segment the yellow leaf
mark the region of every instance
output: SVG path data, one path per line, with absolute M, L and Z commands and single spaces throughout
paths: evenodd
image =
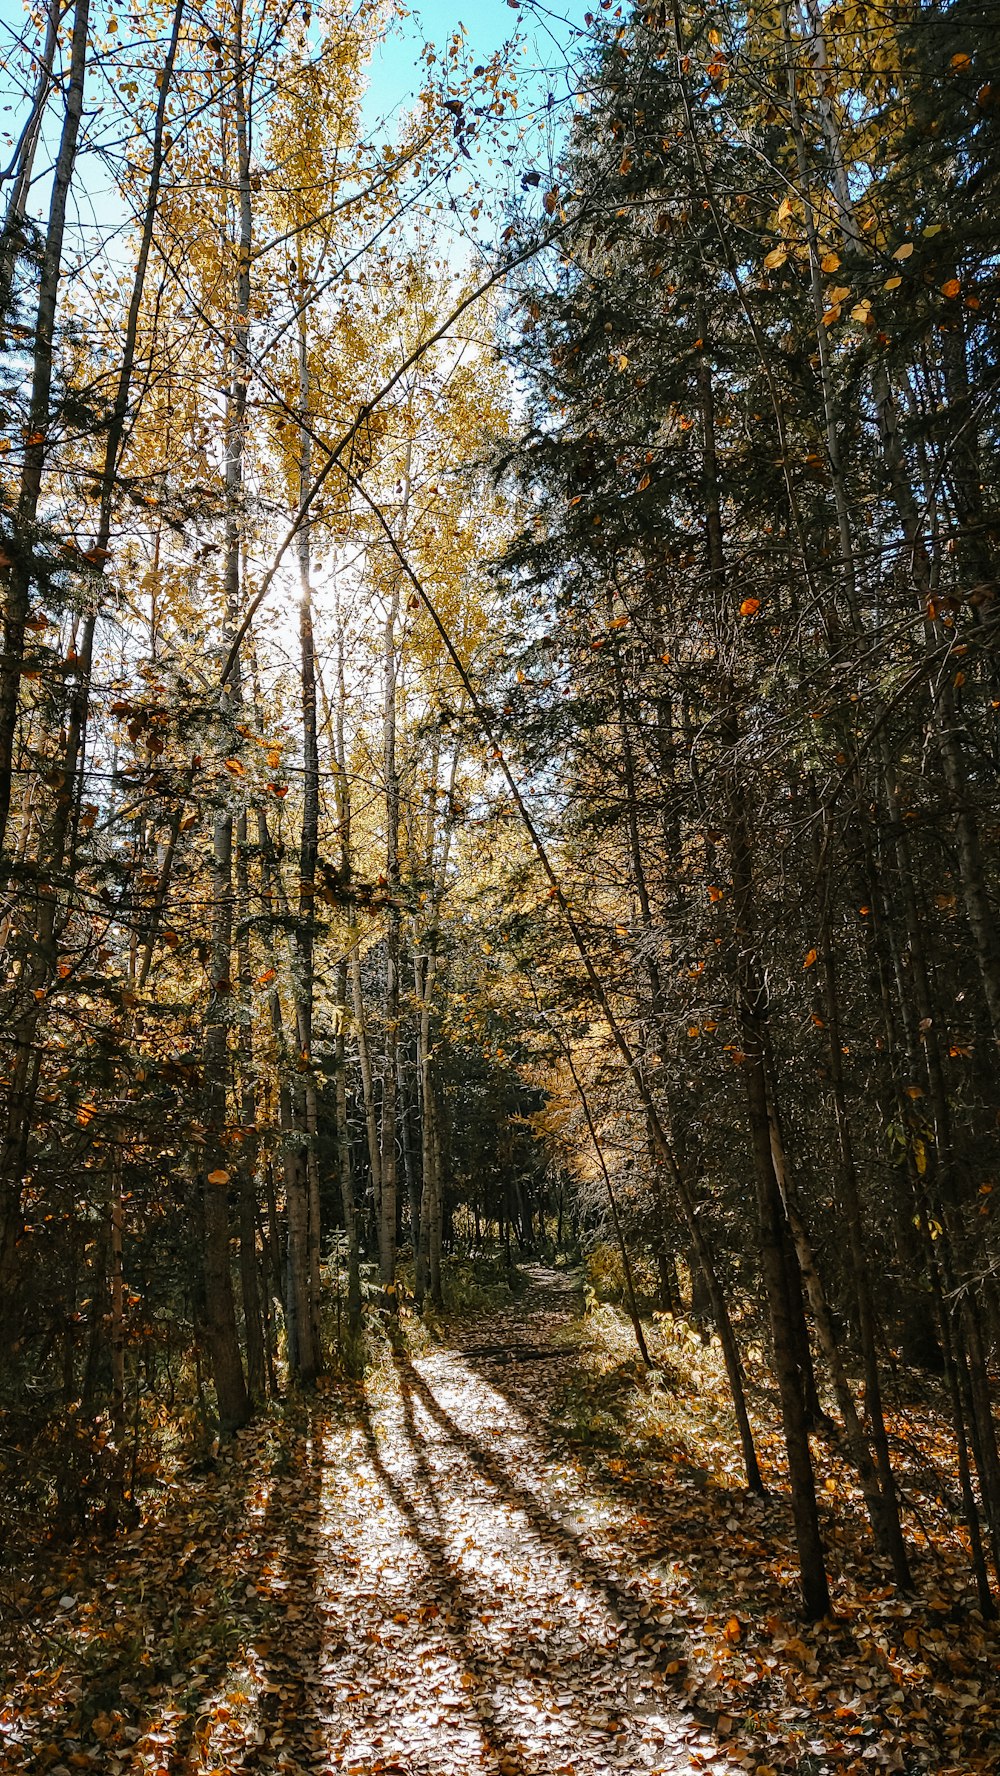
M 239 760 L 233 759 L 228 759 L 224 761 L 225 767 L 229 772 L 235 776 L 243 776 L 245 772 L 243 764 Z
M 834 286 L 828 293 L 828 300 L 830 304 L 840 304 L 850 293 L 850 286 Z
M 894 260 L 902 262 L 908 259 L 913 255 L 914 248 L 912 243 L 905 243 L 895 250 L 892 256 Z
M 774 269 L 779 267 L 784 264 L 788 256 L 786 246 L 781 246 L 769 252 L 765 257 L 764 262 L 765 269 Z
M 651 478 L 647 471 L 639 481 L 637 491 L 641 492 L 645 490 L 650 486 Z
M 903 279 L 899 276 L 894 276 L 884 281 L 883 289 L 888 290 L 893 290 L 899 287 Z

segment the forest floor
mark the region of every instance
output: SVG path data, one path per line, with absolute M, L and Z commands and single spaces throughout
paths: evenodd
M 786 1500 L 752 1500 L 725 1467 L 721 1410 L 691 1415 L 711 1428 L 697 1448 L 678 1436 L 657 1461 L 601 1433 L 613 1387 L 637 1401 L 659 1387 L 669 1421 L 669 1375 L 643 1378 L 624 1350 L 611 1360 L 599 1351 L 600 1320 L 582 1318 L 579 1289 L 565 1273 L 527 1266 L 525 1295 L 503 1311 L 446 1327 L 444 1342 L 389 1352 L 362 1385 L 346 1383 L 241 1435 L 206 1471 L 180 1467 L 148 1494 L 141 1526 L 115 1541 L 64 1543 L 5 1589 L 11 1669 L 0 1708 L 0 1770 L 23 1776 L 286 1772 L 298 1776 L 602 1776 L 620 1772 L 897 1772 L 957 1776 L 1000 1769 L 999 1638 L 970 1605 L 964 1574 L 929 1556 L 919 1595 L 903 1600 L 872 1579 L 847 1530 L 833 1551 L 841 1567 L 834 1620 L 808 1628 L 798 1622 Z

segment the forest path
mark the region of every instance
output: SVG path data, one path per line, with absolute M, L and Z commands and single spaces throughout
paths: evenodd
M 526 1293 L 504 1311 L 453 1324 L 444 1343 L 415 1358 L 397 1350 L 364 1379 L 242 1433 L 207 1470 L 179 1471 L 148 1497 L 142 1525 L 124 1538 L 69 1544 L 13 1602 L 24 1629 L 0 1714 L 0 1771 L 21 1776 L 264 1776 L 595 1776 L 733 1769 L 713 1737 L 680 1709 L 674 1685 L 684 1647 L 658 1605 L 660 1579 L 649 1574 L 653 1544 L 664 1540 L 647 1498 L 604 1486 L 554 1438 L 553 1399 L 579 1369 L 579 1290 L 565 1273 L 526 1265 Z M 711 1530 L 702 1523 L 699 1537 L 710 1561 Z
M 395 1356 L 393 1377 L 371 1392 L 349 1440 L 333 1435 L 322 1454 L 312 1533 L 301 1553 L 316 1581 L 308 1633 L 282 1641 L 279 1684 L 292 1683 L 303 1705 L 288 1745 L 309 1741 L 308 1770 L 520 1776 L 603 1776 L 604 1771 L 693 1771 L 689 1750 L 710 1756 L 712 1744 L 665 1699 L 654 1647 L 639 1645 L 637 1597 L 629 1595 L 627 1565 L 614 1531 L 627 1529 L 628 1511 L 593 1493 L 576 1469 L 547 1450 L 544 1394 L 533 1423 L 531 1378 L 576 1360 L 551 1340 L 579 1309 L 579 1290 L 564 1273 L 527 1265 L 527 1291 L 514 1307 L 462 1328 L 454 1343 L 416 1359 Z

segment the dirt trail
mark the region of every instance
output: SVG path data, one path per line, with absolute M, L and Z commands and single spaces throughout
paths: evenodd
M 336 1771 L 501 1772 L 503 1776 L 596 1776 L 600 1771 L 691 1771 L 688 1750 L 709 1751 L 708 1741 L 676 1715 L 655 1668 L 655 1650 L 639 1646 L 626 1617 L 636 1608 L 608 1545 L 615 1507 L 588 1491 L 575 1470 L 546 1455 L 539 1426 L 496 1385 L 506 1365 L 535 1357 L 576 1307 L 576 1287 L 558 1272 L 531 1267 L 528 1291 L 517 1306 L 466 1331 L 454 1347 L 396 1363 L 396 1386 L 374 1397 L 348 1444 L 325 1450 L 320 1498 L 316 1612 L 322 1624 L 312 1681 L 316 1723 L 329 1734 L 326 1767 Z M 500 1348 L 494 1357 L 468 1353 Z
M 682 1714 L 661 1669 L 671 1657 L 626 1550 L 636 1545 L 636 1507 L 600 1486 L 553 1446 L 545 1389 L 581 1359 L 564 1345 L 579 1293 L 564 1273 L 529 1266 L 526 1294 L 507 1310 L 459 1328 L 454 1341 L 414 1360 L 397 1353 L 389 1369 L 306 1416 L 276 1462 L 263 1426 L 209 1474 L 175 1483 L 142 1528 L 118 1543 L 76 1551 L 23 1613 L 34 1625 L 34 1644 L 0 1714 L 0 1770 L 51 1776 L 197 1776 L 284 1772 L 293 1776 L 599 1776 L 616 1771 L 681 1773 L 730 1767 L 709 1735 Z

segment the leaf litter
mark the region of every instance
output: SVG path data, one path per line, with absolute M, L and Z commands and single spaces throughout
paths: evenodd
M 967 1776 L 999 1766 L 997 1630 L 970 1605 L 960 1561 L 941 1536 L 927 1552 L 924 1595 L 900 1599 L 874 1575 L 853 1501 L 831 1497 L 828 1512 L 837 1578 L 835 1620 L 806 1628 L 797 1619 L 788 1506 L 779 1488 L 762 1504 L 736 1485 L 723 1411 L 707 1383 L 671 1447 L 668 1370 L 647 1378 L 593 1319 L 581 1329 L 574 1289 L 559 1273 L 532 1267 L 529 1295 L 512 1309 L 447 1330 L 449 1341 L 412 1356 L 401 1348 L 360 1387 L 345 1383 L 241 1435 L 207 1472 L 177 1471 L 148 1499 L 141 1527 L 114 1544 L 86 1541 L 53 1550 L 12 1581 L 4 1598 L 9 1676 L 0 1713 L 0 1770 L 30 1776 L 201 1776 L 272 1771 L 322 1776 L 611 1776 L 617 1772 L 898 1772 Z M 628 1435 L 629 1416 L 654 1391 L 656 1438 Z

